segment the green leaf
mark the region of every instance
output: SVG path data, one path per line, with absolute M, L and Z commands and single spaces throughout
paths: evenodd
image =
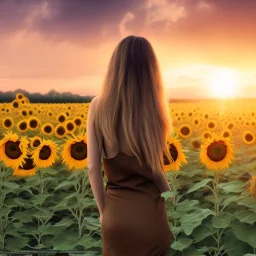
M 8 215 L 11 211 L 11 209 L 7 207 L 3 206 L 0 208 L 0 218 L 4 216 L 8 216 Z
M 186 193 L 190 193 L 195 191 L 203 187 L 205 187 L 208 182 L 212 181 L 212 179 L 208 178 L 209 179 L 205 179 L 193 185 Z
M 30 210 L 24 210 L 26 211 L 19 212 L 15 212 L 12 217 L 12 218 L 17 219 L 18 219 L 23 222 L 30 222 L 32 221 L 32 217 L 31 217 L 34 212 Z
M 240 210 L 236 210 L 234 214 L 237 219 L 239 219 L 240 222 L 246 222 L 244 223 L 254 224 L 255 221 L 256 223 L 256 213 L 253 211 L 249 210 L 239 209 Z
M 244 184 L 245 186 L 244 182 L 240 181 L 230 181 L 232 182 L 222 183 L 218 184 L 218 187 L 224 191 L 226 193 L 240 193 L 244 191 Z
M 36 195 L 35 194 L 32 198 L 31 196 L 30 202 L 34 204 L 34 205 L 38 205 L 43 203 L 48 197 L 53 196 L 53 194 L 40 194 Z
M 63 187 L 67 188 L 71 186 L 74 186 L 76 183 L 76 181 L 65 181 L 61 183 L 55 188 L 54 192 L 55 191 L 60 188 L 64 188 Z
M 254 248 L 256 248 L 256 238 L 255 240 L 256 234 L 256 227 L 254 226 L 250 226 L 247 224 L 242 223 L 235 219 L 232 223 L 231 226 L 234 233 L 237 238 L 242 241 L 246 243 L 247 243 Z
M 27 191 L 27 189 L 31 188 L 36 187 L 42 182 L 40 180 L 37 176 L 35 180 L 34 175 L 32 180 L 26 180 L 26 183 L 21 186 L 21 189 L 24 189 L 22 190 Z
M 74 220 L 73 220 L 68 217 L 63 217 L 62 220 L 55 224 L 54 227 L 62 227 L 60 226 L 64 227 L 68 227 L 73 224 L 74 224 Z
M 215 233 L 205 225 L 201 225 L 194 229 L 194 230 L 192 234 L 193 240 L 194 238 L 194 242 L 196 242 L 196 243 L 201 241 L 207 237 L 213 234 Z
M 178 193 L 175 191 L 166 191 L 161 193 L 161 197 L 165 199 L 165 201 L 169 198 L 170 198 L 176 195 Z
M 31 204 L 29 200 L 27 200 L 20 198 L 15 198 L 12 200 L 16 203 L 16 207 L 17 206 L 29 207 Z
M 247 206 L 247 207 L 252 209 L 256 209 L 256 202 L 255 198 L 251 197 L 242 197 L 244 198 L 240 198 L 239 202 L 238 200 L 238 205 L 242 205 Z
M 201 208 L 197 209 L 192 213 L 183 215 L 180 220 L 182 229 L 183 229 L 185 234 L 188 235 L 189 235 L 193 232 L 194 228 L 195 228 L 201 224 L 202 220 L 213 213 L 211 210 L 207 209 L 199 209 Z
M 27 246 L 27 245 L 30 240 L 28 237 L 23 236 L 19 236 L 14 238 L 12 237 L 7 237 L 6 240 L 6 245 L 5 249 L 13 251 L 14 250 L 20 250 Z
M 234 217 L 233 214 L 232 214 L 228 212 L 222 212 L 218 215 L 220 216 L 213 216 L 212 221 L 213 226 L 217 228 L 225 228 L 229 226 L 231 221 Z
M 190 211 L 194 209 L 199 206 L 199 201 L 197 200 L 191 200 L 185 199 L 185 200 L 177 204 L 176 208 L 176 212 L 179 212 L 177 213 L 182 214 Z
M 181 238 L 176 241 L 172 243 L 171 248 L 175 249 L 176 250 L 181 251 L 188 247 L 189 246 L 190 246 L 193 241 L 192 239 L 186 238 Z
M 223 208 L 227 206 L 228 205 L 233 202 L 237 203 L 238 201 L 241 196 L 239 195 L 233 195 L 235 196 L 228 195 L 228 198 L 224 199 L 222 203 L 220 204 L 224 207 Z

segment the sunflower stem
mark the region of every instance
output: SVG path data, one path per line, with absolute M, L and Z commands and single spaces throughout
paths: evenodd
M 220 211 L 219 210 L 219 199 L 218 194 L 219 196 L 218 190 L 219 176 L 217 172 L 215 170 L 215 173 L 213 181 L 212 180 L 213 186 L 213 190 L 212 190 L 214 194 L 215 200 L 215 216 L 219 216 Z M 221 240 L 221 236 L 223 231 L 223 229 L 221 233 L 220 232 L 219 228 L 217 231 L 217 237 L 215 239 L 217 243 L 217 251 L 215 252 L 215 256 L 216 256 L 220 254 L 222 249 L 220 247 Z

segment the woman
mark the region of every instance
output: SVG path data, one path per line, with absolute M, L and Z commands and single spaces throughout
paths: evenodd
M 172 123 L 161 77 L 158 62 L 151 44 L 144 37 L 128 36 L 119 43 L 112 54 L 103 86 L 99 95 L 93 99 L 90 105 L 87 122 L 88 168 L 88 173 L 93 193 L 99 209 L 102 232 L 102 247 L 104 256 L 161 256 L 168 255 L 173 237 L 168 224 L 165 201 L 161 196 L 161 192 L 170 191 L 170 187 L 163 172 L 163 153 L 172 161 L 167 145 L 167 137 L 171 135 L 173 131 Z M 101 171 L 101 152 L 103 152 L 103 159 L 104 171 L 108 181 L 105 192 Z

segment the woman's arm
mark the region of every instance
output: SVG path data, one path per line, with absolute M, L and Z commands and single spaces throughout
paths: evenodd
M 91 186 L 96 202 L 100 214 L 102 214 L 105 206 L 105 192 L 103 179 L 101 171 L 101 152 L 99 151 L 97 138 L 95 133 L 94 126 L 94 116 L 95 104 L 97 100 L 97 99 L 93 98 L 93 100 L 91 101 L 88 113 L 87 120 L 87 156 L 88 170 L 88 174 Z

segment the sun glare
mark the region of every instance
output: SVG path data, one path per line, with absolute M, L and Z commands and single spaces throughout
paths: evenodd
M 225 69 L 222 69 L 215 71 L 210 75 L 208 80 L 208 84 L 213 95 L 214 96 L 220 98 L 229 98 L 234 97 L 237 93 L 237 89 L 239 85 L 239 78 L 237 72 L 236 72 L 232 70 Z

